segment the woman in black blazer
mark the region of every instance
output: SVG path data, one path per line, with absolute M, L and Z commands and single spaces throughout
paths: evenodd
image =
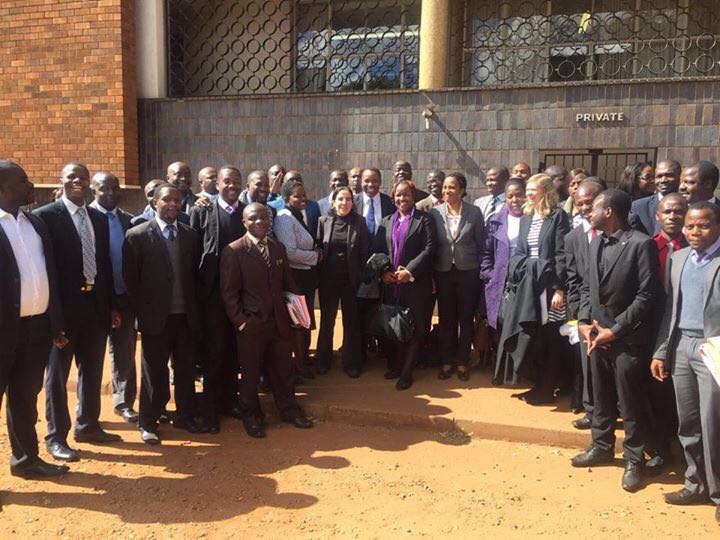
M 332 206 L 331 211 L 318 219 L 317 243 L 322 249 L 321 261 L 318 266 L 321 319 L 317 346 L 316 361 L 317 374 L 326 374 L 331 367 L 334 326 L 339 303 L 342 303 L 343 340 L 342 345 L 342 367 L 349 376 L 354 378 L 360 375 L 362 337 L 359 331 L 359 317 L 356 298 L 356 293 L 361 280 L 363 269 L 368 257 L 369 240 L 363 217 L 353 211 L 353 192 L 346 186 L 335 190 L 331 196 Z
M 521 220 L 517 248 L 514 255 L 542 259 L 548 263 L 549 270 L 545 276 L 545 291 L 541 299 L 547 307 L 547 322 L 541 326 L 536 334 L 530 349 L 535 367 L 536 378 L 534 388 L 530 391 L 513 395 L 533 405 L 553 403 L 555 399 L 555 391 L 560 383 L 565 366 L 569 377 L 570 369 L 567 340 L 559 335 L 559 328 L 566 321 L 565 306 L 565 286 L 566 278 L 564 237 L 571 230 L 568 216 L 559 204 L 558 195 L 553 186 L 551 177 L 542 173 L 531 177 L 526 186 L 526 194 L 527 200 Z
M 383 286 L 383 302 L 387 304 L 397 304 L 409 308 L 415 324 L 415 329 L 412 339 L 405 343 L 395 343 L 394 351 L 390 351 L 389 368 L 385 375 L 386 380 L 397 378 L 396 389 L 401 390 L 409 389 L 413 382 L 412 373 L 419 351 L 425 340 L 432 308 L 432 266 L 436 243 L 433 226 L 428 215 L 415 208 L 415 186 L 410 180 L 401 180 L 393 187 L 391 195 L 397 208 L 395 213 L 383 219 L 375 237 L 373 252 L 386 254 L 391 258 L 392 268 L 382 276 Z
M 433 209 L 430 214 L 435 226 L 438 246 L 434 259 L 435 281 L 437 291 L 439 318 L 439 336 L 442 368 L 437 377 L 443 380 L 450 378 L 456 367 L 460 381 L 469 380 L 468 360 L 474 332 L 474 318 L 480 291 L 480 256 L 483 245 L 484 220 L 481 209 L 462 200 L 466 196 L 467 180 L 460 172 L 448 174 L 443 184 L 443 204 Z

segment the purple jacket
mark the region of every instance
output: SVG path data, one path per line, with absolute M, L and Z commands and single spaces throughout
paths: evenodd
M 508 209 L 504 206 L 500 211 L 493 215 L 486 225 L 482 250 L 480 254 L 480 276 L 484 284 L 484 304 L 480 310 L 485 312 L 488 323 L 491 327 L 497 329 L 497 321 L 507 274 L 508 263 L 510 256 L 510 245 L 507 234 L 507 221 Z

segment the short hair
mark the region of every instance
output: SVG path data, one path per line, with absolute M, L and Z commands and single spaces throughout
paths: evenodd
M 604 179 L 601 178 L 597 176 L 588 176 L 582 181 L 580 185 L 585 182 L 591 182 L 596 183 L 602 186 L 603 191 L 604 190 L 608 189 L 608 186 Z
M 658 212 L 661 205 L 662 205 L 669 201 L 677 201 L 681 203 L 687 213 L 689 206 L 686 198 L 679 193 L 671 193 L 666 195 L 659 201 L 658 206 Z
M 281 195 L 284 200 L 287 200 L 292 194 L 293 190 L 300 186 L 300 187 L 304 187 L 304 182 L 293 180 L 288 182 L 283 183 L 281 190 Z
M 68 162 L 63 166 L 61 170 L 61 174 L 64 174 L 65 170 L 72 167 L 73 168 L 78 168 L 82 170 L 87 174 L 88 178 L 90 177 L 90 173 L 88 168 L 84 164 L 77 162 Z
M 157 201 L 161 192 L 165 189 L 169 189 L 178 190 L 179 192 L 179 188 L 173 184 L 168 182 L 164 182 L 154 188 L 153 196 L 152 197 L 154 201 Z
M 21 166 L 14 162 L 10 160 L 4 159 L 0 159 L 0 181 L 6 180 L 6 173 L 13 170 L 18 171 L 24 171 Z
M 578 191 L 583 188 L 592 188 L 596 190 L 596 195 L 606 190 L 607 186 L 603 183 L 599 182 L 591 178 L 587 178 L 580 183 L 578 187 Z
M 503 182 L 507 182 L 510 177 L 510 172 L 507 167 L 503 166 L 498 166 L 496 167 L 492 167 L 488 170 L 486 174 L 495 171 L 498 175 L 498 179 Z
M 370 171 L 378 175 L 378 176 L 382 181 L 382 177 L 381 172 L 378 168 L 373 167 L 363 168 L 361 175 L 365 173 L 366 171 Z
M 441 179 L 439 180 L 444 180 L 446 176 L 445 172 L 439 169 L 433 169 L 429 171 L 427 176 L 434 175 L 432 176 L 437 176 Z
M 557 177 L 561 177 L 566 180 L 568 176 L 567 170 L 562 166 L 558 165 L 551 165 L 545 169 L 544 173 L 551 177 L 553 180 Z
M 468 191 L 467 190 L 467 180 L 465 176 L 460 172 L 455 171 L 448 174 L 445 179 L 454 178 L 458 183 L 464 192 Z
M 248 175 L 247 179 L 247 183 L 249 184 L 251 180 L 251 178 L 256 177 L 259 179 L 265 177 L 263 178 L 268 178 L 268 176 L 266 172 L 262 170 L 252 170 Z
M 333 201 L 334 202 L 341 191 L 346 190 L 349 192 L 351 199 L 354 199 L 354 194 L 352 190 L 349 186 L 345 185 L 339 187 L 334 190 L 333 191 L 331 195 L 331 201 Z
M 601 193 L 599 196 L 602 196 L 606 206 L 612 209 L 614 214 L 622 221 L 626 223 L 631 208 L 632 200 L 629 194 L 621 190 L 614 188 L 609 188 Z
M 506 192 L 510 187 L 517 187 L 521 189 L 524 194 L 525 190 L 525 182 L 521 179 L 512 178 L 508 180 L 508 181 L 505 185 L 504 191 Z
M 241 171 L 237 167 L 230 165 L 225 165 L 219 168 L 218 170 L 218 174 L 225 170 L 228 170 L 233 172 L 236 173 L 241 176 Z
M 416 187 L 413 181 L 408 179 L 402 179 L 395 184 L 392 188 L 390 195 L 394 203 L 394 198 L 398 188 L 403 184 L 407 185 L 411 188 L 411 192 L 413 199 L 415 199 L 416 191 Z M 448 175 L 448 177 L 450 176 L 452 175 Z
M 590 176 L 590 172 L 586 169 L 581 167 L 582 168 L 574 168 L 570 170 L 570 176 L 573 177 L 579 174 L 583 174 L 587 177 L 588 176 Z
M 700 201 L 690 205 L 688 211 L 709 211 L 713 214 L 714 220 L 716 224 L 720 224 L 720 206 L 717 205 L 708 201 Z
M 660 161 L 659 160 L 658 165 L 661 163 L 666 163 L 670 164 L 671 168 L 675 173 L 679 178 L 679 176 L 682 168 L 680 163 L 676 160 L 672 159 L 664 159 Z
M 714 190 L 717 188 L 720 178 L 720 172 L 714 164 L 708 161 L 699 161 L 694 167 L 698 169 L 698 173 L 699 181 L 703 183 L 709 182 Z

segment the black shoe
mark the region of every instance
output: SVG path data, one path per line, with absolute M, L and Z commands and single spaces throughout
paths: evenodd
M 189 433 L 193 434 L 208 433 L 208 427 L 204 423 L 198 422 L 193 419 L 189 420 L 181 418 L 175 418 L 172 423 L 173 427 L 177 429 L 181 429 L 185 430 Z
M 357 368 L 347 368 L 343 371 L 351 378 L 359 378 L 361 374 L 361 371 Z
M 709 499 L 706 493 L 694 493 L 683 487 L 683 488 L 678 491 L 667 493 L 664 494 L 664 499 L 666 503 L 673 505 L 679 505 L 683 506 L 692 505 L 700 505 L 708 503 Z
M 574 414 L 579 414 L 583 412 L 584 410 L 584 408 L 582 406 L 578 405 L 571 405 L 571 412 Z
M 215 421 L 216 422 L 211 422 L 207 424 L 207 433 L 212 434 L 219 434 L 220 430 L 219 426 L 219 422 Z
M 591 429 L 592 425 L 592 420 L 590 416 L 586 414 L 585 416 L 572 422 L 573 427 L 579 430 L 586 430 Z
M 50 442 L 45 444 L 48 452 L 54 459 L 62 461 L 71 462 L 79 461 L 79 457 L 76 451 L 65 444 L 57 442 Z
M 396 379 L 400 377 L 400 372 L 396 370 L 390 369 L 391 370 L 387 370 L 384 374 L 384 379 L 389 380 Z
M 442 380 L 446 380 L 450 378 L 454 372 L 456 367 L 448 365 L 444 365 L 442 369 L 438 372 L 438 379 Z
M 170 423 L 174 416 L 174 413 L 171 412 L 163 409 L 158 420 L 159 423 L 164 424 Z
M 642 473 L 643 465 L 641 462 L 627 461 L 622 479 L 622 486 L 624 490 L 633 493 L 639 490 L 642 486 Z
M 572 466 L 577 467 L 587 467 L 610 463 L 614 460 L 614 453 L 611 451 L 598 448 L 600 447 L 592 446 L 584 452 L 573 457 L 571 461 Z
M 469 381 L 470 375 L 469 371 L 467 368 L 464 370 L 459 370 L 457 371 L 457 375 L 459 380 L 465 382 Z
M 235 418 L 239 420 L 242 420 L 244 416 L 241 407 L 238 405 L 235 406 L 229 409 L 223 410 L 221 414 Z
M 413 384 L 413 380 L 411 377 L 405 378 L 402 377 L 397 380 L 396 385 L 395 384 L 396 389 L 400 391 L 409 389 L 412 385 Z
M 38 479 L 61 476 L 65 474 L 69 471 L 69 467 L 62 465 L 53 465 L 38 458 L 32 462 L 13 467 L 12 465 L 10 468 L 10 475 L 26 479 Z
M 264 438 L 266 435 L 264 428 L 258 420 L 254 418 L 243 418 L 243 424 L 245 429 L 248 435 L 254 438 Z
M 669 463 L 669 459 L 665 453 L 659 452 L 654 452 L 650 453 L 651 456 L 645 464 L 645 473 L 649 476 L 656 476 L 660 474 L 665 470 Z
M 301 414 L 301 415 L 290 417 L 281 417 L 282 421 L 290 424 L 297 428 L 303 429 L 307 429 L 312 428 L 314 424 L 312 420 Z
M 539 392 L 531 392 L 520 399 L 524 401 L 530 405 L 536 406 L 543 405 L 549 405 L 555 403 L 556 399 L 553 394 L 546 394 Z
M 100 444 L 107 443 L 122 442 L 122 437 L 116 434 L 109 433 L 99 428 L 89 432 L 74 433 L 74 438 L 76 442 L 91 443 L 96 443 Z
M 121 417 L 126 422 L 136 424 L 139 418 L 138 413 L 129 407 L 123 407 L 125 408 L 115 409 L 115 414 Z

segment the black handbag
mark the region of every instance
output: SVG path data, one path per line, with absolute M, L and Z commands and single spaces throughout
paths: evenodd
M 369 333 L 374 336 L 404 343 L 411 340 L 415 332 L 415 323 L 410 308 L 394 304 L 387 304 L 383 303 L 379 307 L 372 319 L 370 324 Z

